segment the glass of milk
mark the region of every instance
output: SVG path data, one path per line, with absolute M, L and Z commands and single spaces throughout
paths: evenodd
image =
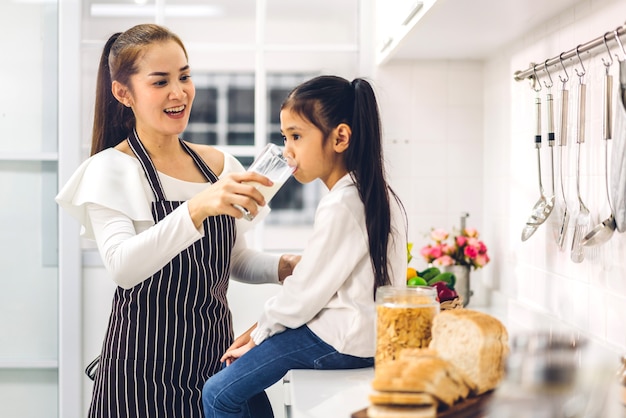
M 250 166 L 247 171 L 257 172 L 269 178 L 273 183 L 272 187 L 268 187 L 255 182 L 247 183 L 254 185 L 261 193 L 264 197 L 267 204 L 293 173 L 295 166 L 291 165 L 283 155 L 283 149 L 277 145 L 269 142 L 263 149 Z M 244 208 L 238 205 L 233 205 L 244 213 L 244 218 L 249 221 L 253 220 L 254 216 Z

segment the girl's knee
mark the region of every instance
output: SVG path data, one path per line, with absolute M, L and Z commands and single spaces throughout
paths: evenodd
M 213 416 L 208 412 L 212 410 L 215 403 L 215 398 L 216 394 L 214 386 L 209 379 L 204 383 L 202 391 L 202 402 L 204 411 L 206 417 Z

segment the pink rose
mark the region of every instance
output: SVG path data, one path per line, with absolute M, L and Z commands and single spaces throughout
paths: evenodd
M 439 243 L 447 239 L 449 235 L 449 234 L 446 230 L 438 228 L 439 229 L 432 229 L 430 234 L 430 238 Z
M 472 259 L 476 258 L 476 257 L 478 254 L 478 252 L 476 248 L 472 246 L 467 246 L 464 250 L 464 255 L 469 258 Z
M 474 228 L 465 228 L 464 231 L 463 230 L 465 236 L 472 238 L 476 238 L 479 236 L 478 231 Z
M 437 246 L 433 246 L 430 251 L 430 256 L 434 259 L 436 259 L 444 255 L 444 252 L 442 250 L 443 245 L 435 245 Z
M 431 245 L 428 245 L 421 248 L 420 253 L 424 259 L 428 262 L 430 262 L 432 261 L 431 252 Z
M 443 243 L 441 246 L 442 253 L 446 255 L 450 255 L 454 253 L 455 249 L 455 247 L 450 245 L 446 243 Z
M 455 264 L 454 259 L 451 257 L 447 255 L 443 255 L 433 261 L 433 264 L 440 266 L 450 266 Z
M 479 247 L 479 242 L 477 238 L 475 238 L 471 237 L 473 238 L 468 238 L 467 243 L 467 245 L 476 248 L 478 251 Z
M 480 267 L 484 267 L 489 261 L 489 259 L 488 255 L 484 254 L 480 254 L 478 255 L 477 255 L 474 261 L 475 265 L 480 268 Z
M 462 236 L 458 236 L 455 238 L 456 244 L 458 247 L 462 247 L 466 244 L 467 238 L 461 235 Z

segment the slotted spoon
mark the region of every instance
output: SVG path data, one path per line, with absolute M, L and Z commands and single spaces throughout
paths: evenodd
M 541 149 L 541 100 L 538 96 L 535 100 L 536 114 L 536 132 L 534 141 L 537 152 L 538 178 L 540 196 L 531 211 L 531 213 L 522 231 L 521 238 L 523 242 L 530 238 L 541 224 L 543 224 L 550 214 L 554 206 L 554 201 L 553 197 L 546 197 L 542 183 L 541 157 L 540 153 Z

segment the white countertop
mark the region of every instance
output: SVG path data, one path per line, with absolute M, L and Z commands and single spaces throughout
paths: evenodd
M 284 382 L 285 388 L 286 418 L 349 418 L 351 414 L 368 406 L 369 402 L 368 396 L 371 390 L 371 382 L 374 377 L 374 368 L 343 370 L 291 370 L 285 378 Z

